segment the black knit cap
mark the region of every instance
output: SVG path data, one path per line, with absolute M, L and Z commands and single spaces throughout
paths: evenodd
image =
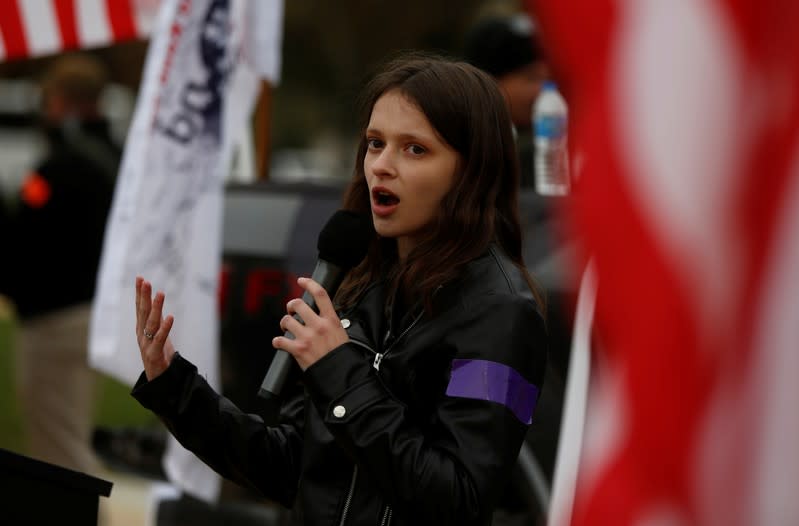
M 529 17 L 523 14 L 509 16 L 484 18 L 466 33 L 464 53 L 466 61 L 494 76 L 498 77 L 531 63 L 543 60 L 543 53 L 534 30 L 534 26 Z

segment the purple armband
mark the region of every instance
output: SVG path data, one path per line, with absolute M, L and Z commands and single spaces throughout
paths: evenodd
M 447 396 L 491 401 L 504 405 L 523 423 L 529 425 L 532 421 L 532 416 L 539 394 L 539 389 L 528 381 L 512 368 L 503 364 L 486 360 L 453 359 L 451 377 L 446 392 Z

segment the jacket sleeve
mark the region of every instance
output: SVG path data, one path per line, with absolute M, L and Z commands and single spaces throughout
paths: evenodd
M 196 367 L 177 353 L 168 369 L 149 383 L 143 372 L 131 393 L 145 408 L 155 412 L 179 442 L 222 476 L 259 492 L 264 496 L 291 508 L 297 492 L 301 461 L 304 404 L 302 395 L 293 398 L 282 408 L 280 423 L 273 427 L 267 427 L 259 416 L 242 412 L 232 402 L 216 393 L 198 373 Z
M 392 396 L 375 371 L 352 344 L 342 345 L 305 371 L 305 380 L 310 394 L 329 430 L 377 485 L 397 514 L 407 517 L 425 517 L 424 524 L 451 525 L 487 524 L 512 470 L 529 424 L 540 387 L 546 362 L 546 340 L 544 323 L 532 300 L 510 295 L 482 297 L 479 305 L 464 305 L 458 316 L 460 320 L 444 338 L 444 345 L 452 355 L 447 386 L 430 402 L 436 405 L 434 424 L 423 430 L 401 401 Z

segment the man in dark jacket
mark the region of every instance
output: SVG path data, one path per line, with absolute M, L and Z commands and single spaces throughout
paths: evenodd
M 29 444 L 28 452 L 34 457 L 84 472 L 96 472 L 96 462 L 90 446 L 94 375 L 87 363 L 87 345 L 90 311 L 107 215 L 109 211 L 120 153 L 110 135 L 108 122 L 100 116 L 98 101 L 106 82 L 103 66 L 87 55 L 70 55 L 58 58 L 45 75 L 42 85 L 42 122 L 48 148 L 46 156 L 22 182 L 9 224 L 9 248 L 2 260 L 3 293 L 15 303 L 20 319 L 20 339 L 17 355 L 17 391 Z

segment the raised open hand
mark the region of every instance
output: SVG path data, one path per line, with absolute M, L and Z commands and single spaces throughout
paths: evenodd
M 146 376 L 148 381 L 158 376 L 167 369 L 175 353 L 175 349 L 168 336 L 175 319 L 170 315 L 162 318 L 162 311 L 165 297 L 163 292 L 158 291 L 153 299 L 151 284 L 138 275 L 135 283 L 136 293 L 136 335 Z

